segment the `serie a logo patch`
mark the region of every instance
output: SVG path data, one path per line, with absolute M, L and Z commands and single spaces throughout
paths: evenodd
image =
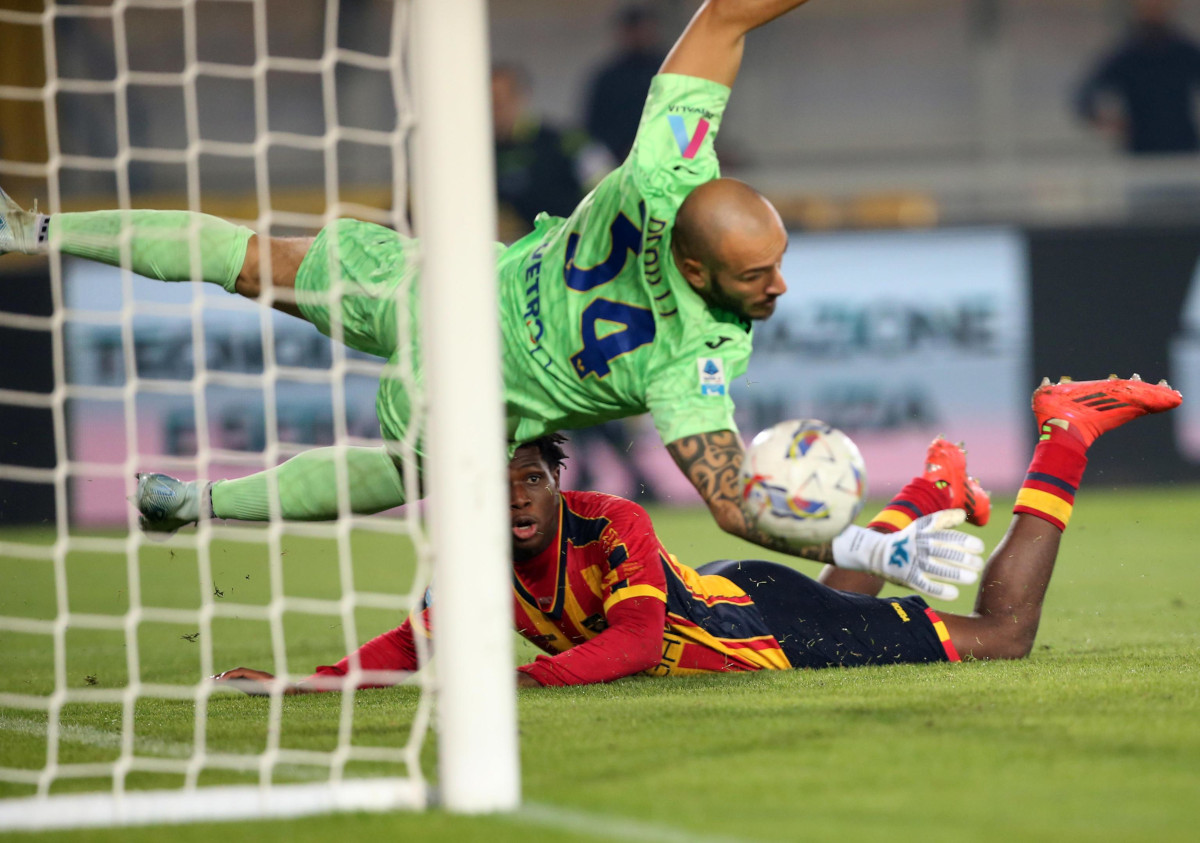
M 723 358 L 699 358 L 697 362 L 700 391 L 702 395 L 711 395 L 724 396 L 726 392 L 726 387 Z

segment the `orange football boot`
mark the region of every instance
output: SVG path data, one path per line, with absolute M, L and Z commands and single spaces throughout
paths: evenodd
M 1058 383 L 1051 383 L 1047 377 L 1032 395 L 1032 407 L 1042 439 L 1049 435 L 1046 425 L 1055 425 L 1077 435 L 1086 447 L 1091 445 L 1100 435 L 1142 415 L 1163 412 L 1178 406 L 1182 400 L 1182 395 L 1164 380 L 1155 385 L 1144 381 L 1136 373 L 1128 380 L 1112 375 L 1106 380 L 1076 381 L 1064 376 Z
M 965 510 L 968 522 L 977 526 L 986 526 L 990 517 L 991 506 L 990 495 L 980 485 L 976 479 L 967 474 L 965 450 L 959 445 L 955 445 L 939 435 L 928 447 L 923 477 L 936 485 L 949 491 L 951 500 L 950 508 L 961 508 Z

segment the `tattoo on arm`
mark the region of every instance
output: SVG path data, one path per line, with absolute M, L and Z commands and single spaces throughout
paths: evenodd
M 737 434 L 730 429 L 684 437 L 669 443 L 666 447 L 676 463 L 696 488 L 709 507 L 719 525 L 725 530 L 766 548 L 813 560 L 833 564 L 832 547 L 828 544 L 798 548 L 789 546 L 782 540 L 769 535 L 750 523 L 741 509 L 738 475 L 744 456 L 744 450 Z

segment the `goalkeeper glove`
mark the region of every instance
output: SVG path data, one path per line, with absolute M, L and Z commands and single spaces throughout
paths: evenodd
M 851 526 L 832 541 L 834 564 L 841 568 L 867 572 L 934 598 L 953 600 L 960 594 L 956 584 L 968 585 L 976 582 L 984 563 L 981 555 L 985 546 L 980 538 L 952 529 L 964 521 L 965 513 L 961 508 L 936 512 L 919 518 L 903 530 L 888 534 Z

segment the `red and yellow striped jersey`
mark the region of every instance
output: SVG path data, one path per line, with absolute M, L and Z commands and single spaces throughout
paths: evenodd
M 582 684 L 606 681 L 638 673 L 661 675 L 788 668 L 792 666 L 751 600 L 741 588 L 722 576 L 703 576 L 679 562 L 663 548 L 645 511 L 633 502 L 603 493 L 569 491 L 562 493 L 556 540 L 538 556 L 513 566 L 514 622 L 518 632 L 549 654 L 519 668 L 544 685 Z M 335 665 L 319 667 L 312 679 L 345 676 L 354 662 L 364 671 L 410 671 L 418 668 L 412 620 L 373 639 Z M 419 615 L 421 634 L 429 635 L 429 607 Z
M 612 652 L 605 646 L 606 632 L 625 619 L 616 608 L 636 598 L 656 616 L 663 612 L 661 646 L 656 663 L 643 667 L 647 674 L 660 675 L 706 672 L 788 668 L 792 666 L 744 590 L 722 576 L 702 576 L 670 555 L 660 542 L 644 509 L 628 500 L 595 492 L 563 492 L 557 539 L 538 557 L 513 566 L 516 630 L 555 658 L 540 658 L 525 669 L 547 685 L 607 672 L 606 667 L 629 663 L 624 653 Z M 575 652 L 569 675 L 558 675 L 554 663 L 561 655 L 584 644 L 597 663 L 588 666 L 584 651 Z M 612 635 L 614 645 L 621 637 Z

